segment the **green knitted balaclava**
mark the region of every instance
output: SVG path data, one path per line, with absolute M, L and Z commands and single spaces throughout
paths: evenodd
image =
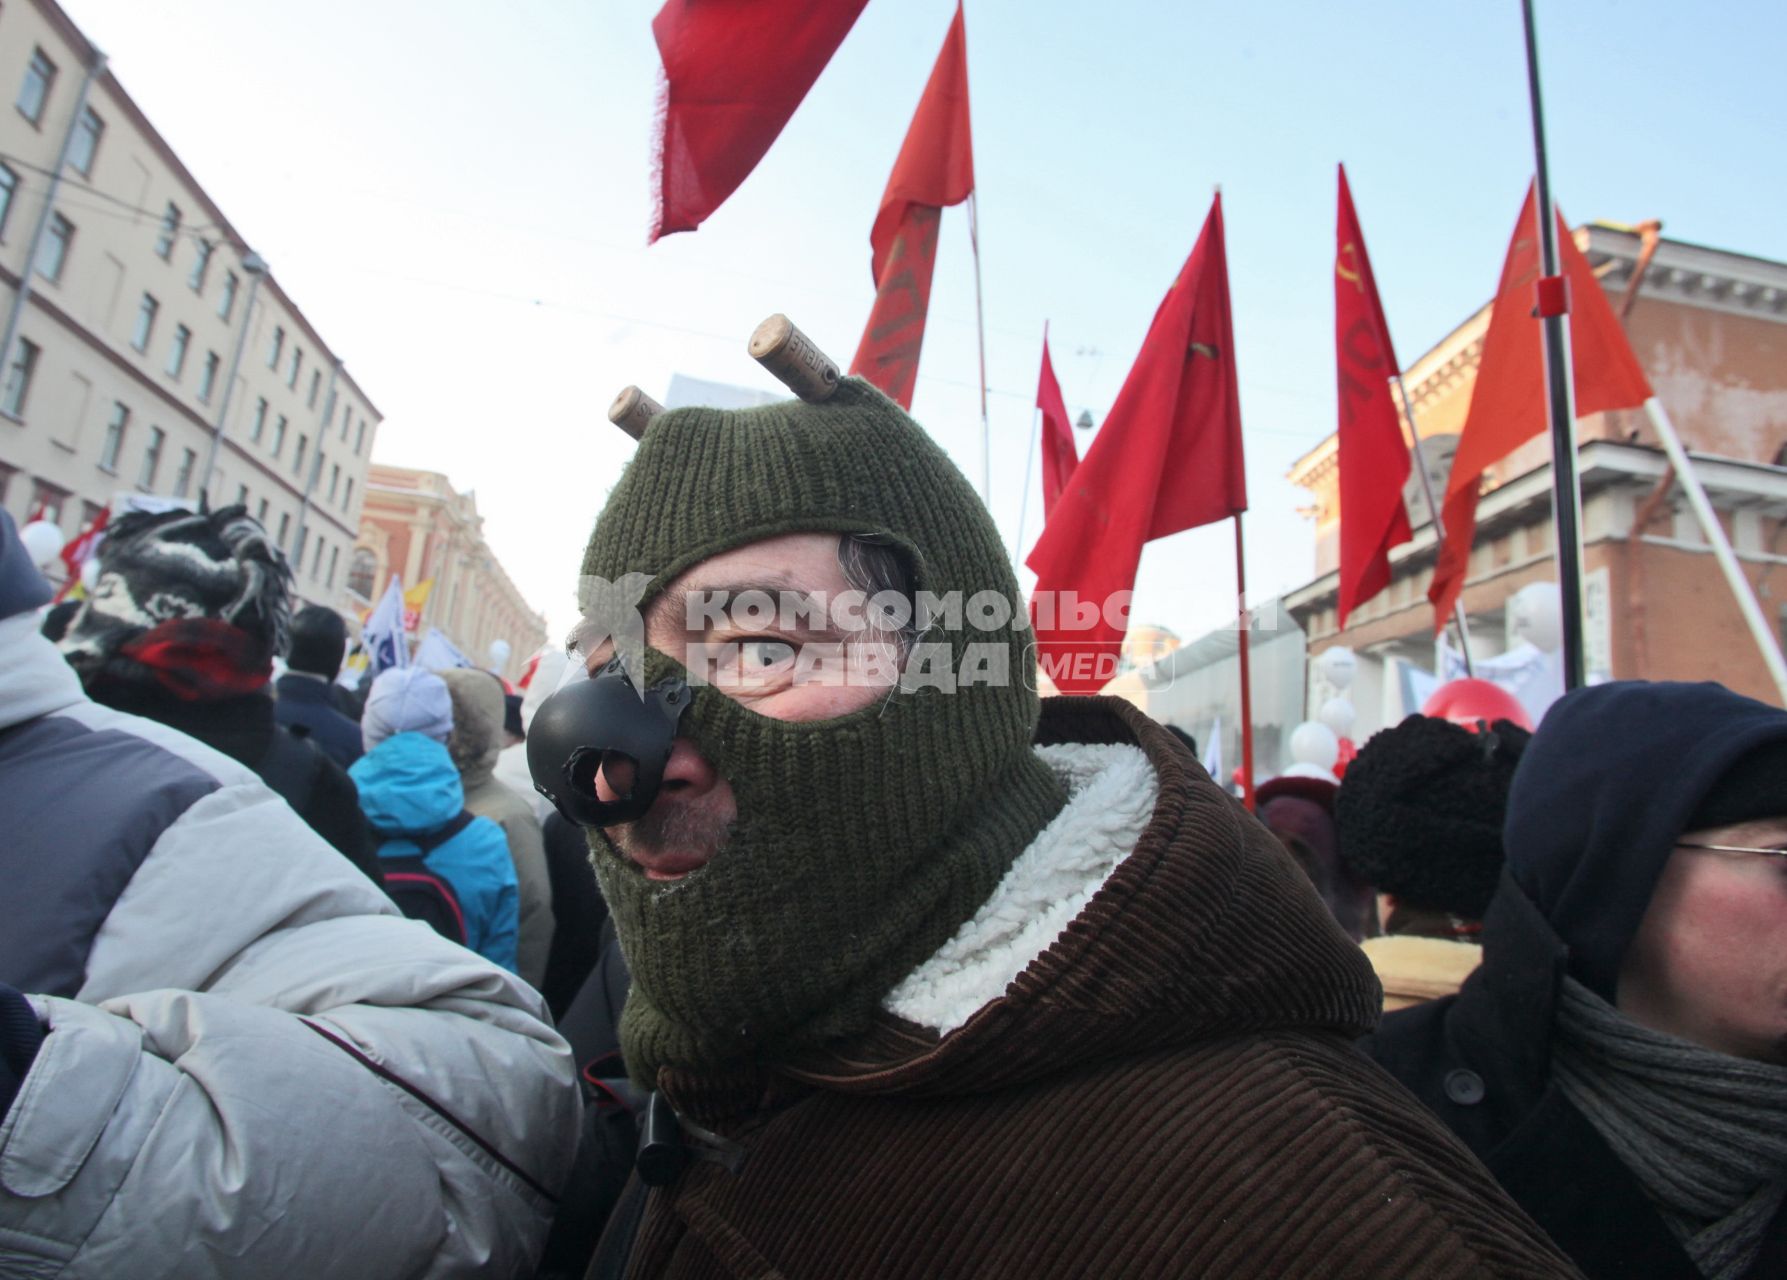
M 724 849 L 706 866 L 675 882 L 650 882 L 598 831 L 592 833 L 593 861 L 634 979 L 620 1033 L 630 1072 L 648 1085 L 662 1068 L 771 1063 L 803 1047 L 861 1030 L 886 991 L 937 949 L 981 906 L 1015 858 L 1060 809 L 1066 793 L 1030 749 L 1039 710 L 1023 622 L 982 631 L 944 611 L 918 647 L 927 672 L 977 670 L 993 678 L 965 685 L 926 679 L 835 719 L 792 723 L 763 716 L 710 687 L 699 687 L 679 728 L 734 788 L 738 816 Z M 655 418 L 596 524 L 584 560 L 586 583 L 643 572 L 653 579 L 641 609 L 681 572 L 719 553 L 788 532 L 866 533 L 893 539 L 914 564 L 918 588 L 944 600 L 994 591 L 1021 611 L 1018 588 L 996 528 L 966 479 L 918 425 L 867 383 L 847 378 L 826 404 L 785 403 L 741 411 L 678 409 Z M 673 657 L 648 650 L 646 683 L 683 670 Z

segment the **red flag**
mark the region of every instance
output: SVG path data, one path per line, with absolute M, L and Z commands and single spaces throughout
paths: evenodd
M 910 407 L 931 289 L 941 208 L 963 202 L 973 190 L 974 183 L 963 13 L 960 3 L 890 176 L 871 231 L 872 273 L 877 289 L 875 304 L 849 371 L 866 378 L 906 408 Z
M 1343 165 L 1339 175 L 1335 285 L 1339 416 L 1338 439 L 1340 542 L 1339 626 L 1344 627 L 1350 611 L 1381 591 L 1390 582 L 1389 549 L 1411 540 L 1412 532 L 1403 498 L 1403 487 L 1410 473 L 1409 451 L 1390 392 L 1389 379 L 1397 373 L 1398 367 Z
M 730 196 L 768 150 L 853 25 L 867 0 L 733 0 L 729 3 L 668 0 L 652 23 L 663 66 L 660 115 L 654 150 L 655 212 L 649 239 L 696 228 Z
M 1041 366 L 1036 404 L 1042 415 L 1042 494 L 1046 521 L 1077 465 L 1078 457 L 1064 400 L 1051 362 L 1045 325 Z
M 1111 677 L 1127 622 L 1127 605 L 1143 545 L 1150 540 L 1229 517 L 1247 508 L 1221 206 L 1218 196 L 1188 260 L 1157 311 L 1143 346 L 1100 432 L 1072 476 L 1027 563 L 1039 576 L 1030 611 L 1043 669 L 1063 693 L 1093 693 Z
M 1442 628 L 1465 582 L 1481 477 L 1491 465 L 1548 428 L 1542 326 L 1535 312 L 1534 286 L 1542 271 L 1534 187 L 1529 187 L 1500 278 L 1467 415 L 1442 504 L 1446 538 L 1440 550 L 1428 596 L 1435 609 L 1435 630 Z M 1561 269 L 1568 283 L 1570 348 L 1576 412 L 1579 416 L 1640 405 L 1653 393 L 1597 278 L 1573 240 L 1559 210 L 1557 216 Z

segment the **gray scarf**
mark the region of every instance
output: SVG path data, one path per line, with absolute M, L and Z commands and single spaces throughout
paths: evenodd
M 1737 1280 L 1752 1266 L 1766 1228 L 1787 1193 L 1787 1067 L 1725 1055 L 1637 1025 L 1576 980 L 1565 977 L 1555 1022 L 1554 1076 L 1568 1100 L 1581 1111 L 1635 1177 L 1707 1280 Z

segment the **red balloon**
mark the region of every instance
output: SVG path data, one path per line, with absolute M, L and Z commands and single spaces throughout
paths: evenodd
M 1525 709 L 1520 702 L 1504 689 L 1486 680 L 1473 678 L 1460 678 L 1440 686 L 1421 707 L 1421 714 L 1446 720 L 1476 732 L 1480 726 L 1499 720 L 1507 720 L 1531 732 L 1534 727 Z

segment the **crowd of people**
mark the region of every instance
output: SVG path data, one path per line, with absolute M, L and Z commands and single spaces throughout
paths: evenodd
M 524 696 L 487 670 L 389 668 L 355 692 L 338 680 L 350 634 L 336 613 L 294 606 L 284 557 L 243 508 L 127 514 L 112 525 L 84 597 L 59 606 L 0 513 L 0 747 L 9 919 L 0 932 L 0 1275 L 123 1277 L 1562 1276 L 1739 1279 L 1787 1274 L 1787 713 L 1708 684 L 1617 683 L 1568 693 L 1536 728 L 1415 717 L 1368 740 L 1339 782 L 1288 776 L 1260 787 L 1257 819 L 1207 776 L 1183 738 L 1115 698 L 1039 698 L 1025 678 L 936 686 L 801 680 L 804 650 L 876 648 L 896 672 L 924 646 L 961 656 L 985 635 L 874 624 L 851 636 L 683 610 L 699 592 L 1019 594 L 1007 550 L 972 488 L 921 428 L 871 386 L 849 378 L 825 402 L 660 413 L 597 519 L 582 566 L 586 583 L 646 575 L 638 650 L 611 627 L 582 628 L 569 659 L 547 658 Z M 731 644 L 749 678 L 697 678 L 711 647 Z M 1010 671 L 1026 670 L 1028 635 L 1010 630 Z

